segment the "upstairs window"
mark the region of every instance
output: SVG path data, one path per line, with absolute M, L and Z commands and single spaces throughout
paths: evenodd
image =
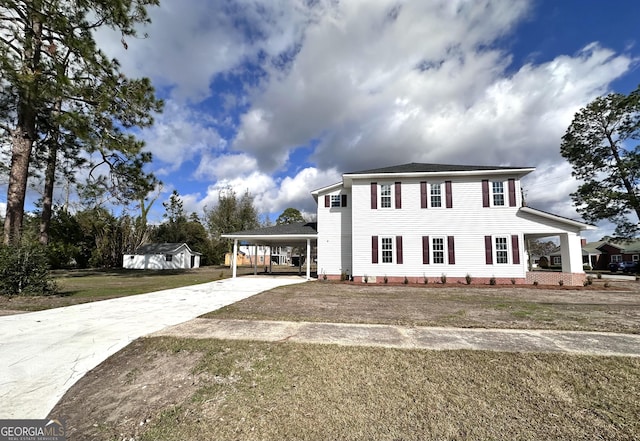
M 381 208 L 391 208 L 392 206 L 392 202 L 391 200 L 392 196 L 391 184 L 381 184 L 380 187 L 380 194 Z
M 331 195 L 331 207 L 341 207 L 341 195 Z
M 431 184 L 430 187 L 430 197 L 431 207 L 442 207 L 442 197 L 441 184 L 437 183 L 438 184 Z
M 501 181 L 493 181 L 492 184 L 492 188 L 493 206 L 504 206 L 505 202 L 504 183 Z

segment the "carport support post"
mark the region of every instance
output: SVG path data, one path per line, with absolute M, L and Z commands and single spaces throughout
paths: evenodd
M 233 253 L 232 260 L 232 278 L 236 278 L 237 272 L 237 263 L 238 243 L 238 239 L 234 239 Z
M 307 239 L 306 242 L 306 279 L 310 281 L 310 251 L 311 253 L 310 239 Z
M 257 275 L 257 256 L 258 258 L 257 249 L 258 249 L 257 244 L 254 244 L 254 275 Z

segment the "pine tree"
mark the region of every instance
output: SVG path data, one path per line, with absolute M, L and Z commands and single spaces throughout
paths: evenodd
M 640 220 L 640 146 L 636 144 L 640 136 L 640 87 L 628 95 L 613 93 L 596 99 L 577 113 L 562 139 L 561 154 L 573 167 L 573 175 L 584 182 L 572 196 L 578 210 L 586 220 L 594 222 L 605 219 L 617 225 L 616 234 L 622 237 L 631 237 L 638 233 L 638 220 Z M 630 216 L 637 219 L 631 222 Z
M 0 93 L 0 106 L 3 110 L 0 128 L 9 134 L 11 148 L 4 239 L 5 243 L 18 243 L 20 239 L 26 191 L 30 165 L 40 169 L 50 166 L 45 178 L 53 189 L 57 157 L 62 154 L 75 160 L 81 150 L 99 159 L 94 163 L 88 163 L 94 172 L 101 165 L 109 166 L 108 176 L 97 175 L 93 186 L 122 191 L 128 197 L 143 190 L 147 176 L 143 172 L 143 165 L 151 160 L 149 154 L 142 152 L 143 144 L 123 130 L 133 127 L 143 127 L 152 124 L 151 112 L 160 111 L 162 102 L 156 100 L 149 79 L 131 80 L 122 75 L 118 62 L 107 58 L 97 47 L 93 35 L 94 29 L 105 26 L 120 31 L 125 46 L 127 37 L 136 36 L 135 25 L 148 22 L 146 7 L 158 4 L 158 0 L 0 0 L 0 15 L 3 31 L 0 35 L 0 75 L 2 82 Z M 52 193 L 47 186 L 47 195 Z

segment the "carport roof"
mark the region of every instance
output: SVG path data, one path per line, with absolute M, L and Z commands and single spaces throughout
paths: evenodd
M 293 244 L 306 241 L 308 239 L 317 240 L 317 222 L 300 222 L 296 223 L 278 225 L 256 229 L 243 231 L 227 234 L 223 234 L 222 237 L 232 239 L 245 240 L 257 244 L 273 244 L 277 243 L 284 244 Z

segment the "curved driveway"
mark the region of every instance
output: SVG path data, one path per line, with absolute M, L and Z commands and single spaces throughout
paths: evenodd
M 142 336 L 191 319 L 253 295 L 279 286 L 305 282 L 303 277 L 276 277 L 261 276 L 229 279 L 193 286 L 36 312 L 0 317 L 0 419 L 43 419 L 69 388 L 87 372 L 134 340 Z

